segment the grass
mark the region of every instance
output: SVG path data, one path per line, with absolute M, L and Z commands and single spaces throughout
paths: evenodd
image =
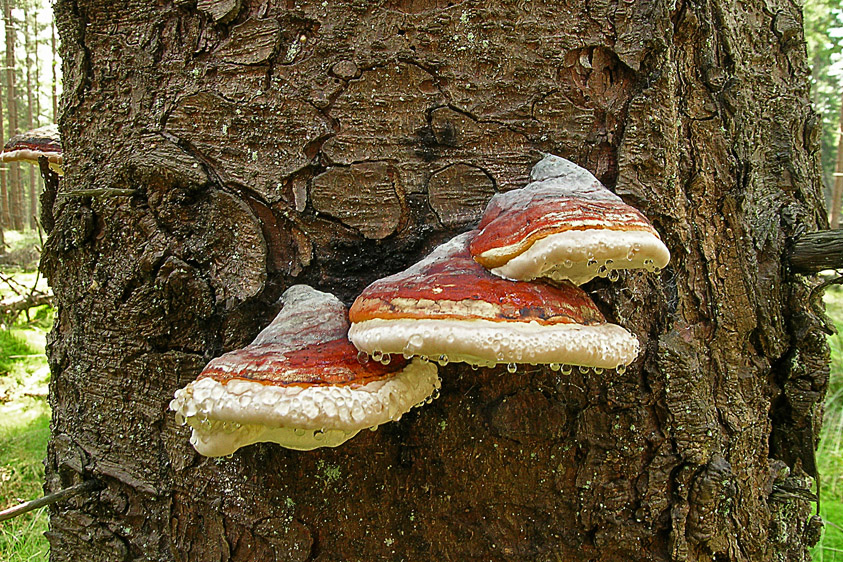
M 843 562 L 843 288 L 835 285 L 826 290 L 825 299 L 827 313 L 841 332 L 832 336 L 828 339 L 831 349 L 831 374 L 820 443 L 817 453 L 818 468 L 821 478 L 821 515 L 825 523 L 825 528 L 820 542 L 812 551 L 814 562 Z
M 22 314 L 9 329 L 0 329 L 0 510 L 43 495 L 44 470 L 43 465 L 49 433 L 50 414 L 46 399 L 49 374 L 44 353 L 45 336 L 53 322 L 53 310 L 47 307 L 34 308 L 28 319 Z M 0 562 L 25 562 L 46 561 L 49 557 L 49 546 L 43 534 L 47 529 L 48 521 L 47 508 L 43 508 L 0 523 Z M 35 279 L 35 272 L 23 272 L 4 267 L 1 272 L 6 275 L 13 275 L 18 282 L 30 287 Z M 14 291 L 0 282 L 0 298 L 10 296 Z

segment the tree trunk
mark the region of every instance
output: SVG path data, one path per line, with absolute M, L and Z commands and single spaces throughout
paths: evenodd
M 830 228 L 838 230 L 840 223 L 841 203 L 843 203 L 843 141 L 843 109 L 843 102 L 841 102 L 841 107 L 837 138 L 838 142 L 837 147 L 833 189 L 831 203 L 830 224 Z
M 60 187 L 43 262 L 60 310 L 50 340 L 52 433 L 47 464 L 47 492 L 96 478 L 102 489 L 51 508 L 50 538 L 53 561 L 174 560 L 571 560 L 806 561 L 817 530 L 809 502 L 814 443 L 828 375 L 828 353 L 821 322 L 807 302 L 810 284 L 791 273 L 785 261 L 789 237 L 826 226 L 819 179 L 817 121 L 811 113 L 799 7 L 775 0 L 763 9 L 750 2 L 636 3 L 391 0 L 384 2 L 180 1 L 161 3 L 61 0 L 55 5 L 64 63 L 62 138 L 69 167 Z M 674 257 L 660 276 L 626 273 L 618 283 L 595 279 L 585 287 L 609 319 L 638 335 L 642 355 L 625 373 L 559 373 L 536 366 L 475 370 L 453 363 L 441 368 L 442 394 L 434 403 L 334 449 L 298 452 L 260 443 L 218 460 L 199 457 L 166 407 L 175 390 L 192 381 L 208 360 L 251 340 L 276 312 L 275 299 L 291 284 L 306 283 L 350 302 L 371 280 L 403 269 L 476 221 L 491 193 L 520 187 L 544 151 L 581 163 L 654 222 Z M 111 188 L 98 197 L 82 196 L 94 188 Z
M 4 236 L 4 230 L 10 226 L 10 221 L 8 203 L 7 174 L 9 166 L 4 164 L 0 166 L 0 255 L 5 254 L 6 250 Z M 3 116 L 3 102 L 2 98 L 3 90 L 3 79 L 0 75 L 0 138 L 5 143 L 6 138 Z
M 52 118 L 52 122 L 57 123 L 58 121 L 58 105 L 57 82 L 57 75 L 56 68 L 58 64 L 57 57 L 57 47 L 55 29 L 55 22 L 53 19 L 50 24 L 51 34 L 51 57 L 50 61 L 52 82 L 51 83 Z
M 39 55 L 39 37 L 46 27 L 39 28 L 38 20 L 39 12 L 37 8 L 33 8 L 32 17 L 34 44 L 35 89 L 35 126 L 40 126 L 43 121 L 42 117 L 41 97 L 42 79 Z M 41 195 L 44 191 L 45 187 L 44 179 L 39 172 L 37 176 L 35 191 L 36 195 L 31 203 L 30 211 L 36 224 L 34 228 L 38 228 L 37 222 L 41 211 L 40 204 Z
M 30 130 L 36 126 L 33 112 L 35 103 L 33 98 L 37 96 L 37 85 L 35 89 L 35 96 L 33 96 L 32 65 L 33 35 L 37 33 L 35 25 L 30 26 L 31 13 L 24 13 L 24 33 L 25 41 L 24 45 L 26 57 L 26 69 L 25 73 L 26 85 L 27 117 L 27 129 Z M 36 169 L 34 165 L 28 165 L 29 178 L 28 187 L 28 216 L 24 223 L 33 231 L 36 227 L 37 212 L 36 177 Z
M 15 29 L 12 11 L 13 7 L 13 0 L 3 0 L 6 38 L 6 85 L 9 134 L 12 135 L 18 133 L 18 111 L 16 97 L 16 88 Z M 10 173 L 8 188 L 8 194 L 10 221 L 10 227 L 18 231 L 23 229 L 22 187 L 20 167 L 17 162 L 9 163 Z

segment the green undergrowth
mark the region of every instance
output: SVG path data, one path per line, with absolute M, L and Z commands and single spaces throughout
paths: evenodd
M 10 327 L 0 329 L 0 510 L 43 495 L 44 470 L 43 465 L 49 433 L 50 412 L 47 402 L 47 389 L 49 373 L 44 353 L 45 337 L 53 322 L 53 310 L 45 306 L 30 310 L 29 318 L 21 314 Z M 0 562 L 47 561 L 49 556 L 48 544 L 43 534 L 47 530 L 48 520 L 46 507 L 0 523 Z M 31 286 L 36 277 L 35 272 L 17 272 L 4 267 L 0 272 L 25 286 Z M 0 298 L 5 298 L 15 292 L 0 282 Z
M 812 551 L 814 562 L 843 562 L 843 288 L 835 285 L 830 287 L 825 294 L 826 311 L 829 317 L 836 325 L 839 333 L 828 338 L 831 349 L 831 372 L 829 388 L 825 404 L 825 411 L 820 443 L 817 452 L 817 460 L 821 481 L 821 506 L 820 513 L 826 525 L 820 542 Z

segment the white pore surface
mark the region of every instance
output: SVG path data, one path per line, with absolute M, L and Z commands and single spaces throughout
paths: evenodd
M 199 453 L 208 456 L 222 456 L 232 453 L 240 447 L 257 442 L 272 441 L 291 449 L 308 450 L 325 446 L 336 446 L 352 437 L 360 430 L 397 420 L 414 406 L 426 400 L 440 385 L 435 365 L 414 359 L 402 372 L 391 378 L 374 381 L 364 385 L 281 387 L 236 379 L 223 384 L 211 378 L 202 378 L 177 391 L 169 406 L 193 428 L 191 442 Z
M 575 324 L 542 325 L 536 322 L 499 322 L 477 319 L 468 320 L 450 319 L 373 319 L 353 324 L 348 337 L 357 348 L 370 354 L 377 352 L 424 356 L 436 361 L 443 355 L 450 361 L 460 361 L 478 365 L 490 366 L 501 363 L 561 364 L 605 368 L 614 368 L 631 363 L 637 356 L 639 347 L 637 338 L 620 326 L 608 324 L 586 326 Z
M 21 161 L 31 162 L 37 164 L 40 156 L 47 157 L 50 168 L 54 170 L 57 174 L 62 175 L 62 152 L 46 152 L 38 151 L 26 148 L 21 148 L 0 153 L 0 161 L 10 162 Z
M 536 242 L 524 252 L 501 266 L 491 270 L 495 275 L 514 280 L 530 280 L 540 277 L 550 277 L 556 280 L 568 279 L 575 284 L 580 285 L 598 276 L 600 267 L 605 266 L 604 272 L 615 269 L 662 268 L 669 262 L 670 254 L 666 247 L 656 235 L 643 231 L 623 231 L 604 229 L 571 230 L 550 235 Z

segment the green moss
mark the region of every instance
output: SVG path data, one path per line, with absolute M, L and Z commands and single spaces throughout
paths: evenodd
M 317 467 L 323 480 L 327 483 L 337 482 L 341 477 L 341 471 L 339 466 L 328 463 L 323 460 L 319 460 L 317 463 Z

